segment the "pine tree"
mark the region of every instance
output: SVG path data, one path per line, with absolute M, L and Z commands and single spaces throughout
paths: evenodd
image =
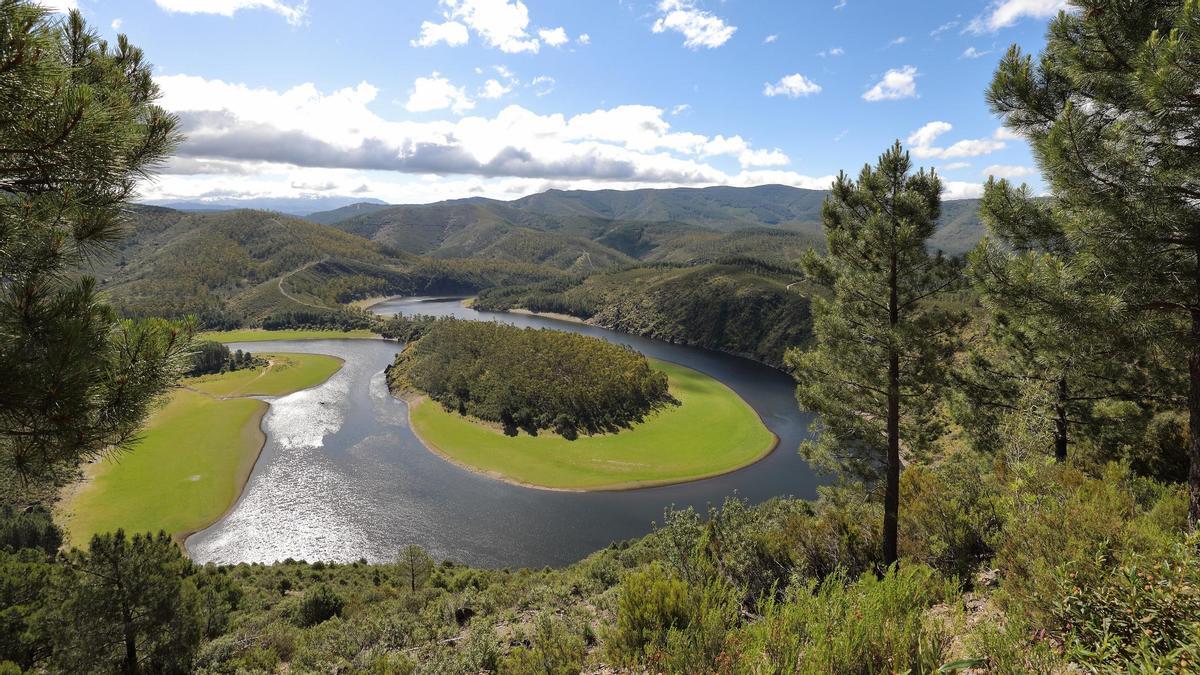
M 813 298 L 815 346 L 805 352 L 790 352 L 788 359 L 799 381 L 797 396 L 802 407 L 820 414 L 811 440 L 801 450 L 812 462 L 882 482 L 884 490 L 884 563 L 896 562 L 899 506 L 899 478 L 904 454 L 909 458 L 919 457 L 937 432 L 933 409 L 937 398 L 936 385 L 942 381 L 953 351 L 962 316 L 938 307 L 936 299 L 959 284 L 959 268 L 951 261 L 929 253 L 926 247 L 940 213 L 942 184 L 934 172 L 913 172 L 910 157 L 897 142 L 873 167 L 865 166 L 856 182 L 841 173 L 822 209 L 829 254 L 823 258 L 810 254 L 804 264 L 810 280 L 829 289 L 829 296 Z
M 1189 383 L 1190 504 L 1189 519 L 1194 529 L 1200 522 L 1200 206 L 1200 98 L 1200 0 L 1073 0 L 1075 11 L 1061 13 L 1049 26 L 1046 48 L 1036 61 L 1013 45 L 998 67 L 988 94 L 989 104 L 1011 130 L 1027 138 L 1045 176 L 1066 214 L 1066 235 L 1076 248 L 1077 269 L 1085 271 L 1110 319 L 1107 330 L 1123 332 L 1165 350 L 1177 350 L 1178 372 L 1186 372 Z
M 121 212 L 145 177 L 177 142 L 176 120 L 153 103 L 158 94 L 142 52 L 120 37 L 114 48 L 88 29 L 77 11 L 64 20 L 53 20 L 41 6 L 24 0 L 0 0 L 0 374 L 0 478 L 45 479 L 59 469 L 110 449 L 128 446 L 155 400 L 176 379 L 189 327 L 160 321 L 120 321 L 100 297 L 93 279 L 77 274 L 94 256 L 105 253 L 122 234 Z
M 956 370 L 954 380 L 966 404 L 958 406 L 955 417 L 986 446 L 999 447 L 1000 415 L 1025 414 L 1041 418 L 1051 430 L 1054 457 L 1060 462 L 1067 460 L 1068 448 L 1080 434 L 1089 435 L 1119 424 L 1127 432 L 1146 419 L 1146 408 L 1141 404 L 1164 392 L 1151 393 L 1146 363 L 1139 345 L 1103 331 L 1103 314 L 1095 316 L 1097 301 L 1083 271 L 1078 268 L 1074 247 L 1064 231 L 1063 216 L 1053 200 L 1035 199 L 1026 185 L 1015 189 L 1005 180 L 987 182 L 980 213 L 991 235 L 970 254 L 968 271 L 987 311 L 983 332 L 972 344 L 963 368 Z
M 129 538 L 120 529 L 116 533 L 94 536 L 87 551 L 73 550 L 65 556 L 51 590 L 45 620 L 55 648 L 51 660 L 57 672 L 190 673 L 192 657 L 202 637 L 199 598 L 191 578 L 194 567 L 168 535 L 136 534 Z
M 419 545 L 408 545 L 400 553 L 397 558 L 397 565 L 401 574 L 410 587 L 410 592 L 414 592 L 423 585 L 432 572 L 434 564 L 432 559 Z

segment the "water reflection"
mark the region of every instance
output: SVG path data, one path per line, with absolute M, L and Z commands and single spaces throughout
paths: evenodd
M 436 556 L 482 566 L 535 566 L 567 564 L 617 540 L 644 535 L 669 504 L 705 507 L 735 493 L 757 502 L 776 495 L 814 496 L 818 479 L 794 450 L 805 436 L 811 416 L 796 409 L 790 377 L 747 360 L 540 317 L 474 312 L 454 300 L 405 299 L 379 305 L 376 312 L 445 315 L 575 331 L 625 344 L 656 358 L 683 364 L 721 379 L 747 400 L 781 441 L 777 452 L 741 471 L 700 482 L 628 492 L 575 494 L 527 489 L 488 479 L 445 462 L 422 447 L 408 427 L 405 405 L 389 395 L 381 372 L 402 345 L 381 341 L 332 340 L 271 343 L 272 351 L 332 354 L 346 360 L 343 369 L 320 387 L 273 400 L 262 425 L 269 439 L 241 499 L 224 519 L 187 540 L 190 555 L 200 562 L 270 562 L 283 559 L 388 561 L 406 544 L 419 543 Z M 233 346 L 262 352 L 262 343 Z

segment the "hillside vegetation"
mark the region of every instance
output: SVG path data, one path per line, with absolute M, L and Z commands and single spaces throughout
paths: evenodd
M 535 311 L 564 313 L 585 319 L 592 324 L 675 343 L 692 345 L 744 356 L 777 366 L 782 364 L 786 348 L 806 343 L 811 331 L 809 303 L 800 273 L 762 266 L 727 263 L 687 267 L 665 266 L 643 267 L 518 287 L 508 287 L 482 292 L 474 306 L 486 310 L 504 310 L 520 307 Z
M 628 348 L 593 337 L 553 330 L 524 329 L 505 324 L 447 319 L 431 323 L 423 336 L 405 348 L 388 370 L 388 383 L 394 392 L 410 388 L 430 397 L 448 410 L 503 425 L 510 434 L 520 429 L 532 434 L 551 429 L 562 436 L 614 432 L 626 428 L 659 407 L 673 402 L 667 390 L 667 375 L 652 369 L 644 356 Z

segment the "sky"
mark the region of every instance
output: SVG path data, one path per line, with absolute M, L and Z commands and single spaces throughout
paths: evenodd
M 1038 53 L 1048 20 L 1067 4 L 1061 0 L 307 0 L 40 0 L 58 11 L 76 7 L 103 37 L 125 33 L 153 62 L 162 106 L 178 115 L 187 138 L 154 181 L 142 185 L 142 198 L 186 200 L 358 196 L 396 203 L 422 203 L 472 196 L 512 199 L 546 190 L 781 184 L 824 190 L 840 170 L 855 174 L 898 138 L 921 164 L 942 174 L 948 199 L 979 196 L 988 174 L 1028 182 L 1040 192 L 1043 183 L 1024 141 L 1005 133 L 983 97 L 998 60 L 1013 43 Z

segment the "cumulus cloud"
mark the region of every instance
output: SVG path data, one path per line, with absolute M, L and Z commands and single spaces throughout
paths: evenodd
M 367 83 L 326 93 L 307 83 L 282 92 L 184 75 L 159 77 L 164 107 L 179 115 L 187 138 L 178 153 L 195 171 L 210 161 L 223 168 L 229 165 L 298 167 L 295 172 L 337 171 L 397 174 L 468 175 L 491 179 L 524 179 L 621 184 L 711 185 L 716 184 L 751 184 L 767 174 L 749 169 L 784 166 L 790 162 L 781 150 L 755 148 L 740 136 L 711 136 L 672 129 L 664 110 L 652 106 L 626 105 L 568 117 L 560 114 L 541 115 L 512 104 L 492 117 L 473 116 L 425 122 L 385 120 L 369 109 L 379 90 Z M 436 74 L 419 79 L 406 106 L 415 110 L 468 109 L 463 90 Z M 744 169 L 732 176 L 707 163 L 708 157 L 733 157 Z M 778 183 L 803 184 L 815 180 L 789 171 L 774 171 Z M 355 189 L 363 183 L 361 174 L 342 176 L 342 184 Z M 232 179 L 221 185 L 236 187 Z
M 490 99 L 498 99 L 511 92 L 513 88 L 512 84 L 504 84 L 495 79 L 488 79 L 477 95 L 481 98 Z
M 983 184 L 970 182 L 956 181 L 945 181 L 943 184 L 945 190 L 942 197 L 947 200 L 974 199 L 982 197 L 984 190 Z
M 1006 147 L 1005 142 L 995 137 L 990 138 L 962 140 L 945 147 L 934 145 L 938 138 L 952 130 L 953 126 L 945 121 L 932 121 L 910 134 L 907 140 L 911 153 L 916 157 L 922 159 L 954 159 L 972 157 L 990 154 Z
M 115 18 L 111 23 L 111 28 L 115 31 L 120 31 L 124 21 L 120 18 Z
M 971 59 L 977 59 L 990 54 L 990 51 L 981 51 L 972 46 L 966 49 L 962 54 L 962 58 Z
M 682 34 L 685 38 L 684 45 L 691 49 L 707 48 L 712 49 L 723 45 L 731 39 L 737 28 L 729 24 L 723 19 L 707 11 L 698 8 L 694 0 L 661 0 L 658 5 L 659 17 L 652 26 L 653 33 L 663 33 L 669 30 Z
M 800 73 L 795 73 L 784 77 L 774 84 L 768 83 L 764 85 L 764 95 L 769 97 L 784 96 L 795 98 L 817 94 L 822 90 L 821 86 L 813 82 Z
M 543 29 L 539 30 L 538 35 L 544 43 L 552 47 L 559 47 L 569 42 L 570 40 L 564 28 L 559 27 L 552 29 Z
M 425 112 L 450 109 L 459 115 L 475 107 L 475 103 L 466 93 L 464 87 L 458 87 L 454 85 L 447 79 L 435 72 L 429 77 L 419 77 L 415 80 L 405 107 L 409 112 Z
M 1037 169 L 1028 166 L 1012 165 L 990 165 L 983 170 L 983 176 L 994 176 L 997 178 L 1011 179 L 1025 177 L 1034 175 L 1038 173 Z
M 421 27 L 421 32 L 418 38 L 412 40 L 410 44 L 415 47 L 431 47 L 441 43 L 451 47 L 466 45 L 469 41 L 469 34 L 465 25 L 456 21 L 448 21 L 441 23 L 436 23 L 424 20 Z
M 777 34 L 769 34 L 764 39 L 764 44 L 770 44 L 776 42 L 780 36 Z
M 897 69 L 891 69 L 887 71 L 882 79 L 861 96 L 867 102 L 873 102 L 911 98 L 917 96 L 916 85 L 917 67 L 907 65 Z
M 835 47 L 830 49 L 821 51 L 817 53 L 818 56 L 823 58 L 828 57 L 837 57 L 841 56 L 845 54 L 845 50 L 840 47 Z
M 1013 25 L 1024 18 L 1046 19 L 1069 7 L 1067 0 L 994 0 L 984 14 L 972 20 L 968 27 L 970 31 L 975 33 L 994 32 Z
M 591 41 L 590 35 L 586 33 L 583 33 L 578 36 L 577 40 L 578 44 L 586 46 L 586 45 L 590 45 Z
M 541 43 L 527 32 L 530 22 L 528 7 L 520 0 L 439 0 L 445 9 L 445 16 L 447 20 L 459 21 L 479 36 L 487 45 L 508 53 L 538 53 Z
M 287 22 L 294 25 L 301 23 L 307 12 L 307 0 L 297 3 L 287 3 L 276 0 L 155 0 L 156 5 L 167 12 L 191 14 L 214 14 L 231 17 L 238 11 L 246 9 L 260 9 L 274 12 L 284 17 Z

